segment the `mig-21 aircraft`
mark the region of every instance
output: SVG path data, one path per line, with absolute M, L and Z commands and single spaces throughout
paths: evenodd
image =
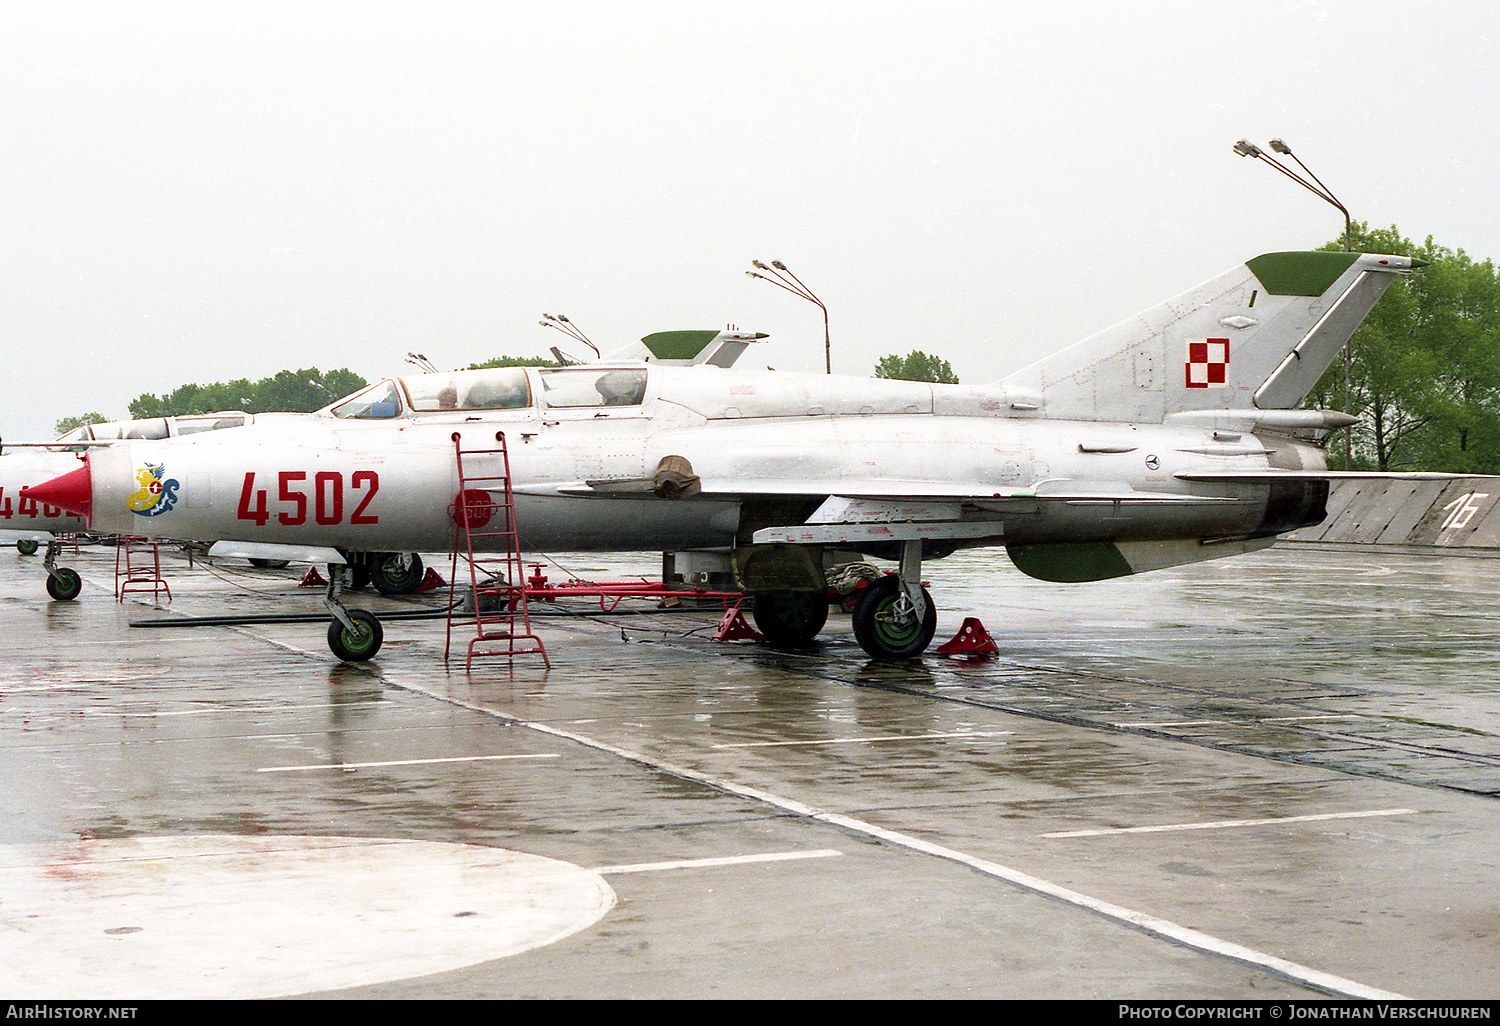
M 936 609 L 921 579 L 921 562 L 967 547 L 1002 546 L 1021 571 L 1048 582 L 1097 580 L 1252 551 L 1324 518 L 1330 478 L 1320 441 L 1355 418 L 1299 405 L 1388 286 L 1423 262 L 1407 257 L 1332 252 L 1271 252 L 985 387 L 609 360 L 559 368 L 506 368 L 387 379 L 300 420 L 158 442 L 125 442 L 87 454 L 82 466 L 26 493 L 37 500 L 88 516 L 93 530 L 228 542 L 336 564 L 355 551 L 448 551 L 464 505 L 455 449 L 487 449 L 504 434 L 518 531 L 524 550 L 705 551 L 722 556 L 753 601 L 755 623 L 773 644 L 805 644 L 819 633 L 828 615 L 825 568 L 855 553 L 896 560 L 898 570 L 862 589 L 851 613 L 855 638 L 873 658 L 911 657 L 925 651 L 935 633 Z M 331 644 L 340 658 L 367 659 L 380 648 L 380 627 L 368 613 L 352 618 L 331 590 Z
M 254 416 L 237 410 L 208 414 L 150 418 L 81 425 L 46 443 L 6 443 L 12 451 L 0 455 L 0 544 L 14 544 L 22 554 L 34 554 L 43 543 L 47 546 L 44 561 L 49 595 L 58 600 L 70 600 L 80 593 L 83 581 L 73 569 L 55 565 L 60 548 L 59 535 L 80 533 L 88 529 L 82 517 L 21 494 L 27 486 L 43 482 L 69 470 L 75 462 L 70 453 L 86 447 L 110 444 L 121 439 L 161 439 L 242 426 L 254 420 Z
M 75 534 L 88 529 L 83 517 L 22 494 L 29 486 L 49 480 L 77 465 L 71 453 L 127 440 L 162 440 L 282 420 L 283 432 L 296 430 L 287 424 L 307 414 L 228 411 L 84 424 L 48 442 L 7 443 L 13 451 L 0 456 L 0 544 L 14 543 L 22 554 L 33 554 L 46 543 L 47 592 L 55 599 L 66 601 L 78 597 L 83 582 L 74 569 L 56 566 L 61 534 Z M 611 358 L 677 365 L 730 366 L 754 343 L 765 339 L 765 334 L 733 330 L 685 330 L 656 332 L 613 352 Z M 358 589 L 370 584 L 386 595 L 412 592 L 423 580 L 423 565 L 417 552 L 343 552 L 342 556 L 352 572 L 349 584 Z M 222 544 L 216 555 L 243 557 L 260 566 L 284 565 L 288 561 L 275 547 Z M 545 325 L 561 325 L 574 341 L 595 347 L 565 316 L 546 315 Z M 554 352 L 563 363 L 580 362 L 554 348 Z M 426 358 L 411 353 L 411 360 L 426 365 Z M 186 543 L 197 539 L 173 538 Z
M 77 465 L 73 454 L 86 448 L 105 446 L 127 439 L 161 440 L 238 427 L 275 418 L 305 416 L 293 413 L 249 414 L 241 410 L 85 424 L 45 443 L 6 443 L 13 451 L 0 454 L 0 545 L 13 543 L 23 555 L 33 554 L 45 543 L 43 566 L 47 576 L 46 589 L 52 598 L 66 602 L 77 597 L 82 589 L 82 579 L 74 569 L 56 565 L 64 536 L 87 532 L 87 523 L 78 515 L 36 501 L 23 493 L 27 486 L 51 479 Z M 424 570 L 416 553 L 354 553 L 352 583 L 358 588 L 370 583 L 386 595 L 413 591 L 421 582 Z M 285 566 L 286 560 L 250 557 L 256 566 Z

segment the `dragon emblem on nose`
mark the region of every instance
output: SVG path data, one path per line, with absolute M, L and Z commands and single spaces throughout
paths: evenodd
M 141 487 L 126 499 L 126 508 L 138 515 L 152 517 L 167 513 L 176 505 L 180 484 L 178 480 L 165 478 L 165 464 L 147 464 L 136 472 L 136 481 Z

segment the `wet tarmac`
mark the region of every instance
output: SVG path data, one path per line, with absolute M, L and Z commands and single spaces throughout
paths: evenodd
M 0 965 L 9 998 L 313 997 L 657 997 L 1262 999 L 1340 997 L 1495 998 L 1500 992 L 1500 559 L 1285 546 L 1264 553 L 1100 584 L 1057 586 L 1023 579 L 999 553 L 966 554 L 926 565 L 943 641 L 974 615 L 999 642 L 999 656 L 871 664 L 837 613 L 816 648 L 794 652 L 710 639 L 720 610 L 536 610 L 552 668 L 533 656 L 445 666 L 442 619 L 390 619 L 380 656 L 360 667 L 333 660 L 320 622 L 147 628 L 143 620 L 319 611 L 320 589 L 298 588 L 299 573 L 165 561 L 172 599 L 115 601 L 115 550 L 90 546 L 65 559 L 86 581 L 78 602 L 50 601 L 38 558 L 0 550 L 0 781 Z M 585 578 L 655 572 L 650 555 L 557 557 Z M 439 607 L 447 592 L 397 599 L 360 595 L 355 603 L 383 614 Z

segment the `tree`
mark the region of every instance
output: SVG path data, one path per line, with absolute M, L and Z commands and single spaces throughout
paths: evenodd
M 98 412 L 89 412 L 78 416 L 62 418 L 55 423 L 55 431 L 60 436 L 80 426 L 107 422 L 107 418 Z
M 893 353 L 884 357 L 876 364 L 875 377 L 880 378 L 955 384 L 959 382 L 948 361 L 914 349 L 905 358 Z
M 297 370 L 285 370 L 256 382 L 244 378 L 204 385 L 188 383 L 161 397 L 151 394 L 141 395 L 128 406 L 131 416 L 137 419 L 239 410 L 251 413 L 278 412 L 312 412 L 365 386 L 367 380 L 345 368 L 324 372 L 312 368 Z
M 1416 256 L 1429 265 L 1392 285 L 1353 337 L 1348 400 L 1350 411 L 1364 422 L 1356 428 L 1351 466 L 1357 469 L 1415 469 L 1468 473 L 1500 472 L 1500 277 L 1491 261 L 1475 262 L 1465 252 L 1436 245 L 1430 237 L 1420 246 L 1401 236 L 1395 227 L 1373 230 L 1361 223 L 1354 228 L 1355 250 Z M 1326 373 L 1309 398 L 1311 404 L 1342 410 L 1345 405 L 1345 367 L 1340 360 Z M 1323 248 L 1342 250 L 1342 239 Z
M 545 359 L 538 357 L 522 357 L 500 356 L 490 360 L 469 365 L 469 370 L 519 366 L 523 367 L 544 367 L 553 368 L 565 365 L 557 361 Z

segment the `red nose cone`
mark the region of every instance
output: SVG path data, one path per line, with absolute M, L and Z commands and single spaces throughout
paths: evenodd
M 33 499 L 39 503 L 54 506 L 88 519 L 91 513 L 92 488 L 91 473 L 86 460 L 83 466 L 58 477 L 34 486 L 23 487 L 20 493 L 22 497 Z

